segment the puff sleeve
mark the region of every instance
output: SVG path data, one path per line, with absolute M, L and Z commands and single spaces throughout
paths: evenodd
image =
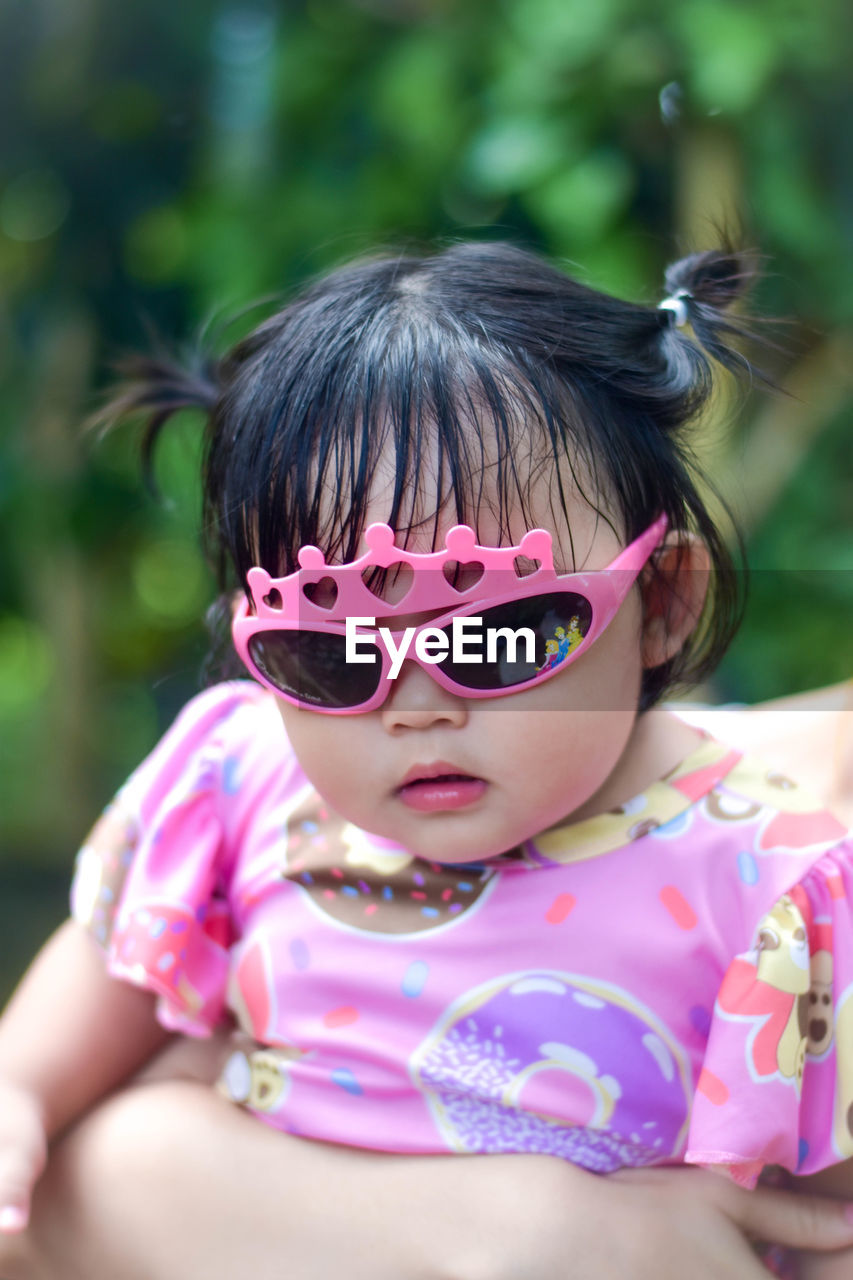
M 219 812 L 223 731 L 231 715 L 246 699 L 237 683 L 209 689 L 189 703 L 152 753 L 135 772 L 100 818 L 78 854 L 71 893 L 72 915 L 104 948 L 109 973 L 157 994 L 157 1017 L 167 1029 L 197 1036 L 207 1036 L 223 1014 L 227 978 L 230 925 L 225 882 L 227 854 Z
M 709 1166 L 726 1166 L 735 1180 L 751 1187 L 766 1164 L 778 1165 L 803 1176 L 853 1157 L 853 842 L 847 839 L 819 858 L 802 880 L 780 896 L 758 924 L 749 950 L 733 958 L 719 990 L 693 1109 L 686 1161 Z

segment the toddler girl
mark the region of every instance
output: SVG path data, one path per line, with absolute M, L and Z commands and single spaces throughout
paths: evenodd
M 0 1040 L 7 1141 L 21 1152 L 19 1187 L 0 1214 L 0 1227 L 21 1227 L 49 1133 L 58 1130 L 148 1057 L 164 1028 L 200 1037 L 228 1018 L 238 1027 L 219 1090 L 270 1126 L 304 1137 L 398 1153 L 528 1152 L 556 1155 L 597 1173 L 676 1161 L 723 1167 L 748 1186 L 768 1163 L 806 1174 L 853 1157 L 853 872 L 845 829 L 790 781 L 680 722 L 656 705 L 670 688 L 706 675 L 724 651 L 738 620 L 737 573 L 692 475 L 684 430 L 711 392 L 711 357 L 732 368 L 748 367 L 726 340 L 740 329 L 725 313 L 750 274 L 742 259 L 724 252 L 693 255 L 671 267 L 660 307 L 632 305 L 580 285 L 527 253 L 502 245 L 458 245 L 435 257 L 379 259 L 334 272 L 260 327 L 204 376 L 141 363 L 113 415 L 148 413 L 147 451 L 174 410 L 197 405 L 208 411 L 204 522 L 232 616 L 234 646 L 252 680 L 227 680 L 196 697 L 107 809 L 79 854 L 69 923 L 25 983 L 13 1008 L 15 1034 Z M 115 984 L 105 985 L 87 933 L 99 942 Z

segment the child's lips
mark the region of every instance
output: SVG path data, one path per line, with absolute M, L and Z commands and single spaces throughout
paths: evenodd
M 476 803 L 485 792 L 488 785 L 484 779 L 472 775 L 448 762 L 438 761 L 413 766 L 405 776 L 397 791 L 398 798 L 409 808 L 419 812 L 436 812 L 461 809 Z

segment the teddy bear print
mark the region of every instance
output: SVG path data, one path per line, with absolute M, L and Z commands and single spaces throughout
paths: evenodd
M 799 1091 L 803 1076 L 808 1035 L 809 988 L 811 984 L 807 926 L 799 906 L 787 895 L 783 895 L 762 920 L 758 928 L 755 947 L 746 957 L 737 957 L 728 970 L 718 996 L 718 1006 L 723 1016 L 755 1020 L 748 1042 L 748 1061 L 754 1078 L 766 1079 L 778 1076 L 793 1082 Z
M 820 950 L 812 956 L 810 969 L 811 981 L 808 994 L 807 1027 L 808 1035 L 807 1052 L 810 1057 L 821 1057 L 829 1050 L 833 1037 L 833 1006 L 832 993 L 833 971 L 833 956 L 829 950 Z

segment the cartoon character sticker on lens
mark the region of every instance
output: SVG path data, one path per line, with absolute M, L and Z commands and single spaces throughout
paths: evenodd
M 425 1095 L 434 1121 L 449 1149 L 460 1152 L 521 1152 L 557 1155 L 599 1173 L 646 1165 L 677 1157 L 685 1140 L 692 1087 L 684 1053 L 655 1014 L 622 989 L 578 975 L 548 970 L 508 974 L 479 986 L 455 1001 L 409 1061 L 412 1080 Z
M 547 671 L 561 664 L 582 642 L 589 628 L 589 620 L 582 626 L 579 614 L 574 614 L 571 618 L 567 628 L 562 625 L 557 625 L 554 629 L 552 637 L 545 641 L 546 660 L 536 670 L 538 674 Z

